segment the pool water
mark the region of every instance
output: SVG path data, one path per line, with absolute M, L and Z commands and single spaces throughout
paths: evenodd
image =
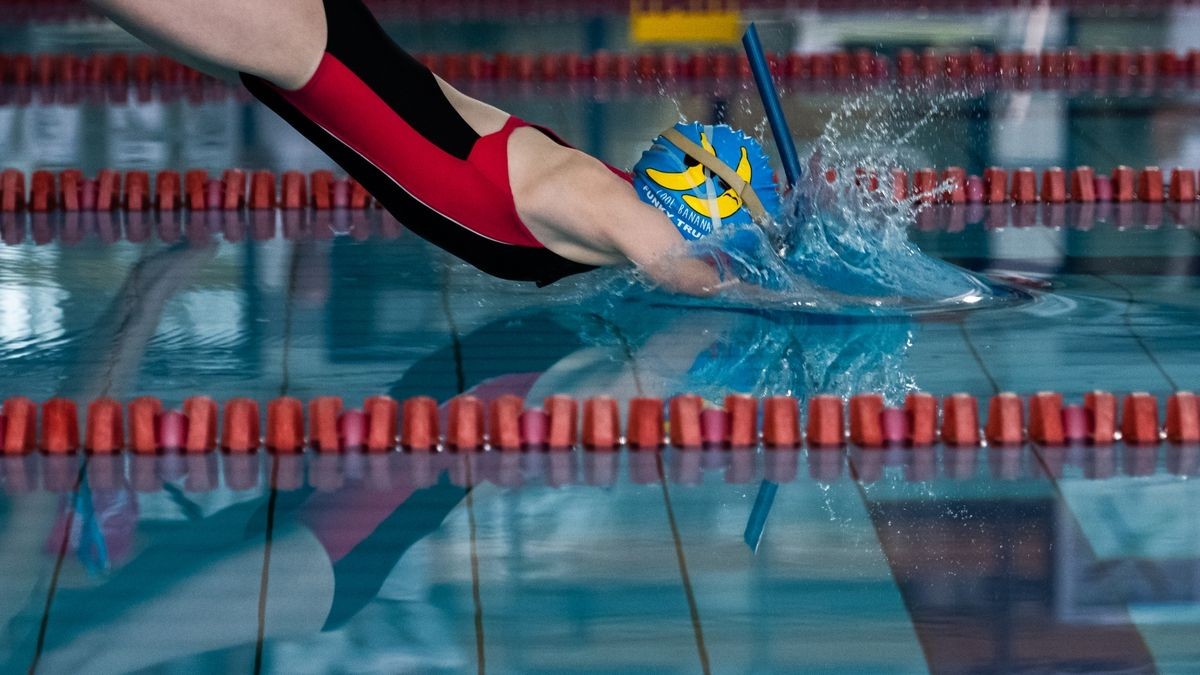
M 739 450 L 305 455 L 0 456 L 0 672 L 822 672 L 826 673 L 1197 672 L 1200 659 L 1200 446 L 1043 446 Z M 893 405 L 911 391 L 973 394 L 983 408 L 994 393 L 1056 391 L 1073 403 L 1094 389 L 1167 395 L 1198 386 L 1200 220 L 1190 205 L 936 207 L 925 212 L 909 236 L 924 252 L 1024 289 L 1024 300 L 973 311 L 871 316 L 705 306 L 630 287 L 617 275 L 598 273 L 540 289 L 483 278 L 374 211 L 367 214 L 184 214 L 181 241 L 136 243 L 104 234 L 129 228 L 125 215 L 72 222 L 59 213 L 40 224 L 49 241 L 0 245 L 0 397 L 157 397 L 170 408 L 199 393 L 217 399 L 340 396 L 352 407 L 368 396 L 520 395 L 533 407 L 549 395 L 665 398 L 692 391 L 714 402 L 733 391 L 761 396 L 882 392 Z M 0 159 L 16 168 L 256 168 L 313 170 L 331 165 L 260 107 L 232 94 L 198 102 L 184 98 L 77 103 L 32 99 L 0 106 Z M 1063 165 L 1198 165 L 1191 95 L 1081 94 L 1042 91 L 977 95 L 953 100 L 939 122 L 908 142 L 914 166 Z M 644 92 L 611 97 L 534 88 L 491 98 L 520 115 L 558 127 L 568 139 L 614 163 L 631 165 L 649 138 L 679 116 L 758 123 L 750 92 L 668 98 Z M 793 92 L 787 106 L 802 144 L 814 142 L 841 94 Z M 35 231 L 32 217 L 21 213 L 0 226 Z
M 10 457 L 4 463 L 5 650 L 8 666 L 52 672 L 157 669 L 294 672 L 711 670 L 879 672 L 1052 669 L 1109 672 L 1188 670 L 1196 663 L 1197 578 L 1197 448 L 1026 448 L 583 453 L 114 458 Z M 1039 276 L 1042 287 L 1028 303 L 996 310 L 906 318 L 680 309 L 664 297 L 634 293 L 616 298 L 589 290 L 587 280 L 541 291 L 512 287 L 459 267 L 411 235 L 387 238 L 188 244 L 25 244 L 4 249 L 2 374 L 6 395 L 127 398 L 148 392 L 174 405 L 197 392 L 224 398 L 411 396 L 517 392 L 533 403 L 550 394 L 666 397 L 680 392 L 777 394 L 946 392 L 1061 391 L 1072 401 L 1091 389 L 1169 393 L 1195 382 L 1194 233 L 1189 229 L 1060 231 L 1040 227 L 987 232 L 977 225 L 957 235 L 914 235 L 926 251 L 994 272 Z M 380 523 L 339 569 L 309 528 L 359 529 Z M 755 553 L 743 540 L 764 477 L 779 485 Z M 98 528 L 108 545 L 104 562 L 79 544 Z M 1103 251 L 1122 252 L 1113 272 Z

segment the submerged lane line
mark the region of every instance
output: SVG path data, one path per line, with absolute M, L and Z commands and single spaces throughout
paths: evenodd
M 926 656 L 927 665 L 932 672 L 942 672 L 948 665 L 934 660 L 945 651 L 944 643 L 939 645 L 937 632 L 931 632 L 931 624 L 927 609 L 917 602 L 915 611 L 910 597 L 902 593 L 904 603 L 917 634 L 917 638 Z M 1042 471 L 1042 476 L 1031 476 L 1029 480 L 1044 481 L 1050 492 L 1047 497 L 1061 507 L 1067 521 L 1064 526 L 1076 530 L 1083 538 L 1084 553 L 1094 559 L 1096 555 L 1086 538 L 1076 516 L 1070 509 L 1059 482 L 1038 445 L 1030 442 L 1029 449 Z M 876 534 L 895 581 L 898 571 L 912 566 L 905 563 L 905 556 L 900 556 L 898 562 L 893 554 L 899 546 L 894 542 L 886 546 L 881 534 L 885 525 L 891 525 L 880 520 L 878 509 L 882 501 L 877 498 L 872 501 L 865 484 L 859 479 L 853 452 L 849 452 L 848 457 L 854 481 L 875 526 Z M 1125 659 L 1138 664 L 1154 664 L 1154 656 L 1136 624 L 1130 615 L 1125 622 L 1107 626 L 1114 639 L 1122 639 L 1126 650 L 1121 653 Z M 972 339 L 964 321 L 959 323 L 962 335 L 982 372 L 992 385 L 992 394 L 1000 393 L 1001 388 L 979 352 L 972 343 Z M 998 646 L 1002 649 L 996 656 L 1013 658 L 1012 648 L 1022 645 L 1022 637 L 1014 634 L 1006 634 Z M 984 443 L 977 450 L 982 453 L 990 452 L 988 446 Z M 1006 541 L 1016 535 L 1010 529 L 1004 537 Z M 1002 555 L 1011 556 L 1013 552 L 1005 548 Z M 919 616 L 922 623 L 916 623 Z
M 266 614 L 270 581 L 270 566 L 272 555 L 274 526 L 279 492 L 278 483 L 279 461 L 274 454 L 268 453 L 271 468 L 264 538 L 263 562 L 260 575 L 260 587 L 257 611 L 257 623 L 253 674 L 258 675 L 262 672 L 266 629 Z M 290 387 L 290 345 L 292 337 L 293 305 L 298 273 L 298 254 L 293 246 L 284 312 L 283 341 L 281 359 L 281 378 L 279 395 L 286 396 Z
M 57 552 L 55 565 L 52 574 L 42 615 L 40 620 L 34 655 L 27 672 L 31 675 L 36 673 L 44 648 L 46 635 L 48 631 L 50 613 L 57 590 L 62 568 L 64 563 L 76 514 L 72 507 L 68 512 L 61 543 Z M 75 504 L 84 480 L 89 458 L 85 455 L 80 465 L 72 492 L 71 504 Z
M 482 675 L 486 672 L 486 655 L 484 643 L 484 633 L 479 566 L 479 560 L 477 548 L 477 534 L 476 517 L 474 507 L 473 490 L 468 489 L 465 496 L 468 520 L 469 536 L 469 552 L 472 581 L 472 599 L 474 606 L 474 623 L 476 638 L 477 674 Z M 474 479 L 471 461 L 465 461 L 467 484 L 474 485 Z
M 468 516 L 469 552 L 472 581 L 472 599 L 474 611 L 474 626 L 476 641 L 477 673 L 483 675 L 486 670 L 486 654 L 477 540 L 477 526 L 472 487 L 468 487 L 465 496 L 465 502 Z M 466 384 L 461 335 L 450 304 L 450 288 L 451 278 L 448 266 L 442 266 L 441 303 L 444 315 L 450 330 L 455 369 L 457 395 L 465 394 Z M 471 461 L 465 461 L 468 486 L 474 486 Z
M 669 525 L 672 535 L 678 566 L 685 592 L 702 670 L 705 675 L 710 675 L 711 670 L 700 617 L 694 591 L 690 580 L 690 576 L 678 526 L 671 501 L 667 478 L 663 463 L 662 450 L 656 452 L 656 465 L 660 481 L 662 495 Z
M 876 517 L 877 509 L 862 481 L 852 453 L 847 451 L 846 460 L 850 474 L 872 527 L 879 550 L 887 564 L 889 575 L 906 611 L 915 638 L 922 651 L 927 667 L 934 673 L 939 665 L 935 661 L 934 641 L 921 629 L 908 597 L 904 592 L 897 576 L 897 567 L 882 535 L 884 524 Z M 1000 388 L 994 376 L 986 366 L 966 327 L 966 316 L 956 321 L 963 342 L 994 394 L 999 392 Z
M 656 465 L 667 518 L 672 537 L 682 584 L 689 609 L 689 614 L 702 671 L 706 675 L 710 675 L 711 669 L 700 616 L 694 590 L 690 580 L 690 575 L 678 525 L 670 498 L 670 494 L 662 458 L 663 450 L 659 449 L 655 451 Z M 619 342 L 626 362 L 633 372 L 635 387 L 639 396 L 645 395 L 641 381 L 638 364 L 631 345 L 619 326 L 606 320 L 598 315 L 592 315 L 610 331 Z
M 1097 555 L 1077 516 L 1070 507 L 1070 503 L 1064 494 L 1060 482 L 1037 442 L 1028 441 L 1030 452 L 1040 468 L 1056 499 L 1071 522 L 1070 525 L 1078 535 L 1091 558 L 1097 560 Z M 1123 625 L 1130 628 L 1147 661 L 1151 665 L 1157 665 L 1157 660 L 1142 632 L 1141 628 L 1134 620 L 1126 602 L 1125 604 L 1126 620 Z M 964 321 L 960 323 L 963 336 L 977 356 L 977 363 L 991 381 L 996 382 L 979 353 L 975 350 Z M 993 394 L 1000 394 L 1000 388 L 993 383 Z M 1123 624 L 1115 623 L 1108 624 L 1110 629 Z M 1096 278 L 1112 283 L 1099 275 L 1093 274 Z M 1135 334 L 1138 344 L 1142 344 Z
M 1122 291 L 1126 295 L 1125 308 L 1122 317 L 1127 331 L 1137 344 L 1141 350 L 1166 381 L 1173 392 L 1178 392 L 1180 388 L 1175 380 L 1167 371 L 1145 341 L 1141 334 L 1135 328 L 1133 322 L 1133 308 L 1138 303 L 1132 290 L 1123 284 L 1103 275 L 1095 274 L 1095 277 Z
M 981 355 L 974 343 L 966 327 L 966 317 L 961 317 L 957 322 L 961 336 L 966 347 L 982 373 L 987 380 L 993 394 L 1000 393 L 1000 388 L 996 379 L 984 363 Z
M 1124 309 L 1122 317 L 1127 331 L 1147 358 L 1168 384 L 1173 392 L 1177 392 L 1181 389 L 1146 343 L 1144 339 L 1134 326 L 1132 316 L 1133 308 L 1137 303 L 1135 295 L 1130 288 L 1098 272 L 1087 272 L 1088 276 L 1101 281 L 1120 290 L 1125 294 Z M 1051 236 L 1048 229 L 1042 228 L 1043 236 L 1052 247 L 1064 258 L 1068 257 L 1068 253 L 1057 239 Z
M 253 672 L 257 675 L 262 672 L 266 617 L 266 612 L 269 583 L 269 572 L 271 560 L 274 525 L 278 495 L 277 484 L 279 464 L 273 454 L 271 458 L 270 488 L 266 518 L 263 562 L 260 577 L 260 591 L 258 600 L 257 621 L 257 631 L 255 647 L 255 655 Z

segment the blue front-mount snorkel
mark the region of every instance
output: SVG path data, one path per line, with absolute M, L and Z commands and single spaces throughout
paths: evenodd
M 779 96 L 755 24 L 751 23 L 742 40 L 749 62 L 784 169 L 788 189 L 795 191 L 802 177 L 801 163 L 784 114 Z M 755 553 L 761 542 L 767 519 L 779 485 L 771 481 L 763 480 L 744 533 L 745 542 Z M 782 255 L 786 250 L 786 244 L 778 228 L 772 228 L 774 243 Z M 797 202 L 797 209 L 805 209 L 803 202 Z
M 808 209 L 807 201 L 796 192 L 803 175 L 800 159 L 782 108 L 781 100 L 773 78 L 767 57 L 761 43 L 755 24 L 751 23 L 743 37 L 743 43 L 751 69 L 783 166 L 788 190 L 792 190 L 791 212 L 778 214 L 782 220 L 793 220 L 804 217 Z M 781 256 L 786 255 L 789 244 L 783 231 L 777 225 L 768 231 L 774 247 Z
M 788 189 L 795 189 L 802 177 L 801 163 L 784 114 L 778 92 L 771 73 L 769 63 L 762 46 L 755 24 L 751 22 L 743 38 L 743 43 L 749 62 L 779 154 L 785 172 Z

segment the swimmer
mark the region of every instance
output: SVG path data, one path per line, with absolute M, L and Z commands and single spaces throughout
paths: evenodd
M 706 260 L 685 255 L 684 240 L 702 237 L 718 223 L 771 217 L 779 203 L 772 172 L 757 142 L 724 126 L 678 125 L 662 134 L 631 176 L 569 146 L 551 132 L 456 91 L 392 41 L 360 0 L 90 0 L 116 23 L 199 69 L 225 79 L 239 78 L 249 91 L 303 134 L 364 186 L 408 229 L 492 276 L 543 285 L 600 267 L 633 264 L 656 284 L 672 291 L 707 297 L 735 283 Z

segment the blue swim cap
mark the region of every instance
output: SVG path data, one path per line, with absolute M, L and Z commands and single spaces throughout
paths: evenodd
M 641 199 L 665 212 L 686 239 L 697 240 L 711 233 L 716 224 L 746 225 L 758 219 L 773 217 L 779 210 L 780 201 L 772 169 L 760 142 L 726 125 L 678 124 L 659 135 L 634 168 L 634 186 Z

